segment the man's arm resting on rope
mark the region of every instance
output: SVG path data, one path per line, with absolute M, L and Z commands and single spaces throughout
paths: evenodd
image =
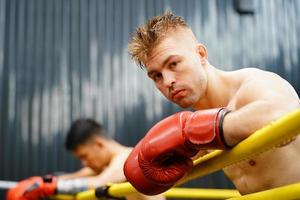
M 83 179 L 59 180 L 56 176 L 47 175 L 42 177 L 38 176 L 28 178 L 19 182 L 16 186 L 7 191 L 6 200 L 27 200 L 45 198 L 57 194 L 75 194 L 79 192 L 84 191 L 88 189 L 88 183 Z
M 71 173 L 69 173 L 61 175 L 58 176 L 59 179 L 63 179 L 64 180 L 78 178 L 91 176 L 95 176 L 97 175 L 96 172 L 91 169 L 92 168 L 87 167 L 83 167 L 83 168 L 75 172 Z
M 103 181 L 109 179 L 109 173 L 104 173 L 104 177 L 107 177 L 107 179 L 102 179 L 100 173 L 100 177 L 88 178 L 84 178 L 84 176 L 91 176 L 95 174 L 95 172 L 89 168 L 85 167 L 77 172 L 57 177 L 53 176 L 49 176 L 41 177 L 37 176 L 35 177 L 31 177 L 20 182 L 13 188 L 8 191 L 7 196 L 7 200 L 24 199 L 24 200 L 29 199 L 35 199 L 42 198 L 50 196 L 57 194 L 75 194 L 79 192 L 84 191 L 91 188 L 95 188 L 94 185 L 96 185 L 96 181 L 99 181 L 99 185 L 106 185 Z M 122 179 L 125 180 L 125 178 Z
M 272 76 L 266 76 L 260 83 L 256 80 L 250 81 L 242 86 L 236 97 L 237 101 L 233 104 L 228 106 L 229 109 L 233 111 L 228 114 L 224 120 L 223 129 L 224 127 L 224 137 L 227 144 L 233 146 L 246 138 L 253 133 L 271 122 L 276 120 L 288 113 L 300 107 L 299 98 L 294 90 L 289 83 L 276 75 Z
M 56 194 L 74 194 L 78 192 L 86 190 L 88 187 L 87 181 L 79 177 L 83 177 L 96 175 L 94 171 L 88 167 L 84 167 L 76 172 L 62 175 L 57 177 L 51 175 L 47 175 L 43 177 L 37 176 L 28 178 L 21 181 L 14 187 L 8 191 L 7 199 L 12 200 L 10 199 L 14 199 L 23 198 L 28 199 L 32 197 L 35 198 L 40 198 L 50 196 Z

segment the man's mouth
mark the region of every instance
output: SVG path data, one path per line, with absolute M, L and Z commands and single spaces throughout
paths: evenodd
M 184 89 L 179 89 L 181 90 L 176 90 L 171 93 L 171 98 L 174 100 L 182 98 L 185 94 L 184 90 L 185 91 Z

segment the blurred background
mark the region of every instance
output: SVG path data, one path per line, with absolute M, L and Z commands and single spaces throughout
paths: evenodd
M 291 83 L 300 94 L 300 21 L 300 0 L 271 0 L 267 1 L 253 0 L 0 0 L 0 180 L 16 181 L 34 175 L 41 175 L 58 171 L 70 172 L 80 168 L 80 163 L 63 148 L 66 132 L 72 121 L 80 117 L 91 117 L 104 124 L 110 136 L 125 145 L 133 146 L 156 121 L 181 109 L 167 101 L 154 87 L 153 83 L 148 79 L 144 71 L 140 69 L 131 61 L 127 51 L 127 45 L 131 34 L 137 25 L 143 23 L 149 18 L 169 10 L 178 15 L 183 16 L 190 25 L 198 38 L 208 49 L 210 64 L 224 70 L 232 70 L 248 67 L 255 67 L 277 73 Z M 187 186 L 192 187 L 233 188 L 221 171 L 191 182 Z

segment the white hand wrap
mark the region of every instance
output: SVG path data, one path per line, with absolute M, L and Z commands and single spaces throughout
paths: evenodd
M 76 178 L 78 179 L 62 180 L 58 180 L 57 187 L 57 194 L 75 194 L 79 192 L 86 191 L 88 188 L 88 183 L 86 179 L 80 178 Z

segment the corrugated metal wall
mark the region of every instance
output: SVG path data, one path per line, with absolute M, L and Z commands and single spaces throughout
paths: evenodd
M 92 117 L 104 123 L 112 137 L 127 145 L 134 145 L 154 122 L 180 109 L 165 100 L 154 88 L 153 84 L 147 78 L 144 72 L 136 67 L 127 54 L 127 44 L 131 33 L 138 24 L 142 23 L 151 16 L 170 10 L 185 17 L 201 42 L 207 46 L 211 64 L 225 70 L 232 70 L 244 67 L 257 67 L 278 73 L 290 81 L 299 93 L 300 89 L 299 72 L 300 46 L 299 42 L 300 28 L 300 0 L 286 0 L 252 1 L 255 13 L 242 15 L 236 12 L 233 0 L 122 0 L 0 0 L 0 135 L 0 179 L 15 180 L 36 174 L 42 174 L 54 171 L 72 171 L 80 166 L 64 149 L 63 144 L 65 135 L 71 121 L 79 117 Z M 210 187 L 229 186 L 225 179 L 218 174 L 202 179 L 198 185 Z

